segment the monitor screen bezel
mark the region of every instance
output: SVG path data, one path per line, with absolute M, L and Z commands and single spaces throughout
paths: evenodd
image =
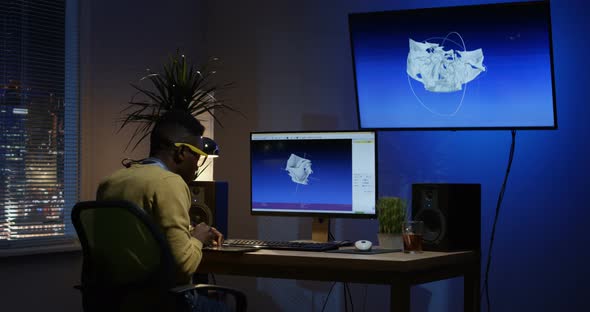
M 377 209 L 371 214 L 359 214 L 327 213 L 323 212 L 319 213 L 307 212 L 282 212 L 260 211 L 254 211 L 252 205 L 252 141 L 253 134 L 301 134 L 303 135 L 313 133 L 372 133 L 374 137 L 375 177 L 375 206 L 378 198 L 378 154 L 377 156 L 378 148 L 378 132 L 370 129 L 364 129 L 362 130 L 337 130 L 293 131 L 251 131 L 249 137 L 249 163 L 250 169 L 249 182 L 250 200 L 249 198 L 250 214 L 253 216 L 277 216 L 300 217 L 329 218 L 363 219 L 377 219 Z
M 350 45 L 353 71 L 353 80 L 355 92 L 355 101 L 357 116 L 358 130 L 364 130 L 387 131 L 391 130 L 404 131 L 419 131 L 430 130 L 434 131 L 441 130 L 451 131 L 466 130 L 558 130 L 555 78 L 554 65 L 553 36 L 550 1 L 546 0 L 540 1 L 520 1 L 501 3 L 447 6 L 439 7 L 393 10 L 355 13 L 348 14 L 348 21 Z M 358 83 L 356 69 L 356 62 L 353 33 L 351 19 L 356 16 L 366 16 L 388 14 L 402 14 L 405 12 L 441 12 L 455 8 L 474 7 L 498 7 L 525 6 L 527 5 L 546 5 L 548 14 L 546 16 L 548 28 L 548 35 L 550 63 L 551 81 L 552 92 L 553 126 L 503 126 L 491 127 L 487 126 L 461 127 L 397 127 L 393 126 L 389 127 L 369 127 L 362 124 L 359 98 L 358 91 Z

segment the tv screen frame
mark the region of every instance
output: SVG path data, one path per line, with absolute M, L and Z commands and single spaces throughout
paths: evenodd
M 378 147 L 377 132 L 373 130 L 332 130 L 328 131 L 322 130 L 316 131 L 252 131 L 250 134 L 249 155 L 250 171 L 249 184 L 250 198 L 249 202 L 250 208 L 250 214 L 254 216 L 277 216 L 300 217 L 329 218 L 362 219 L 377 219 L 377 213 L 376 205 L 378 197 Z M 327 212 L 290 211 L 266 211 L 254 210 L 253 203 L 254 200 L 253 195 L 253 152 L 252 148 L 254 135 L 266 135 L 279 134 L 301 136 L 306 136 L 319 134 L 325 133 L 350 135 L 348 134 L 359 134 L 368 133 L 372 134 L 374 140 L 373 145 L 374 161 L 374 196 L 373 201 L 374 209 L 373 213 L 349 213 Z M 290 177 L 285 173 L 287 179 Z
M 358 127 L 361 130 L 554 130 L 558 129 L 554 66 L 552 31 L 550 6 L 549 1 L 521 1 L 517 2 L 468 5 L 426 8 L 399 10 L 392 10 L 375 12 L 351 13 L 348 16 L 349 31 L 353 70 Z M 401 98 L 392 91 L 386 91 L 387 87 L 393 90 L 393 84 L 388 84 L 384 83 L 383 92 L 379 93 L 379 89 L 368 83 L 370 77 L 377 77 L 364 71 L 361 78 L 359 71 L 359 63 L 368 64 L 369 62 L 368 57 L 362 56 L 366 59 L 360 60 L 361 53 L 369 49 L 363 46 L 364 51 L 358 46 L 361 39 L 358 38 L 359 27 L 358 23 L 363 22 L 368 23 L 367 20 L 373 19 L 382 19 L 378 22 L 382 23 L 384 19 L 391 19 L 397 16 L 405 16 L 409 20 L 415 16 L 422 17 L 426 15 L 437 16 L 438 19 L 444 14 L 459 14 L 462 12 L 475 12 L 480 10 L 498 12 L 504 10 L 517 10 L 536 9 L 541 11 L 536 13 L 544 18 L 542 25 L 548 27 L 543 29 L 544 40 L 547 40 L 548 45 L 543 52 L 548 54 L 549 60 L 542 59 L 543 64 L 548 66 L 548 68 L 543 68 L 544 74 L 549 75 L 550 82 L 546 79 L 541 82 L 548 87 L 549 83 L 551 90 L 551 113 L 549 107 L 549 95 L 544 95 L 544 107 L 543 124 L 527 124 L 523 122 L 512 122 L 509 124 L 485 124 L 490 121 L 482 121 L 482 124 L 464 124 L 454 123 L 442 124 L 443 118 L 439 118 L 434 115 L 439 113 L 430 108 L 438 108 L 434 104 L 442 103 L 433 100 L 425 105 L 420 97 L 414 89 L 421 91 L 427 88 L 427 82 L 422 81 L 423 87 L 418 79 L 422 77 L 412 78 L 411 74 L 415 74 L 409 69 L 417 67 L 409 63 L 415 64 L 415 57 L 409 58 L 411 50 L 411 41 L 406 38 L 412 39 L 410 32 L 403 30 L 395 32 L 392 29 L 393 36 L 400 36 L 401 31 L 405 33 L 406 39 L 404 43 L 405 47 L 405 57 L 403 60 L 399 58 L 395 59 L 396 65 L 399 65 L 401 70 L 402 62 L 405 70 L 403 74 L 396 75 L 400 83 L 404 80 L 405 86 L 410 85 L 404 92 L 411 94 L 409 90 L 414 93 L 412 99 L 416 103 L 411 103 L 412 109 L 427 117 L 423 120 L 429 120 L 430 124 L 425 124 L 422 119 L 414 118 L 410 110 L 403 108 L 404 112 L 399 114 L 383 110 L 381 107 L 388 104 L 378 100 L 371 101 L 371 104 L 367 104 L 366 98 L 378 96 L 384 93 L 383 97 L 388 97 L 387 92 L 390 92 L 392 99 L 391 105 L 395 105 L 408 107 L 409 104 L 404 104 L 403 101 L 393 102 L 394 100 Z M 439 98 L 448 99 L 453 99 L 453 93 L 462 93 L 462 98 L 458 95 L 454 97 L 454 100 L 449 100 L 449 107 L 458 107 L 456 111 L 448 110 L 448 116 L 459 111 L 461 107 L 465 110 L 465 106 L 460 106 L 474 98 L 466 97 L 466 92 L 480 89 L 474 88 L 469 89 L 464 85 L 461 86 L 465 86 L 461 92 L 453 92 L 458 89 L 449 89 L 444 92 L 438 91 L 438 93 L 423 91 L 438 97 L 431 97 L 425 99 L 435 99 Z M 374 61 L 378 65 L 382 58 L 389 57 L 384 47 L 378 47 L 378 51 L 379 61 Z M 440 30 L 440 34 L 447 35 L 443 40 L 449 40 L 446 42 L 460 42 L 459 39 L 452 40 L 446 37 L 454 35 L 450 32 Z M 485 67 L 486 61 L 486 49 L 483 47 L 483 64 Z M 375 66 L 374 72 L 380 72 L 385 66 Z M 536 105 L 532 101 L 526 108 L 530 111 Z M 480 98 L 495 104 L 493 97 Z M 486 106 L 485 110 L 494 111 L 496 107 Z M 475 82 L 479 85 L 478 77 L 476 77 L 468 83 Z M 385 120 L 382 116 L 393 116 L 393 119 Z M 506 105 L 506 101 L 502 101 L 499 106 L 501 107 Z M 479 118 L 489 118 L 488 115 L 482 114 Z M 402 42 L 398 40 L 396 44 L 401 48 Z M 404 51 L 398 49 L 397 52 L 403 56 Z M 483 74 L 482 76 L 489 74 L 484 70 L 480 70 Z M 477 48 L 467 46 L 467 51 Z M 477 67 L 477 65 L 470 64 L 470 68 Z M 373 105 L 375 107 L 370 111 L 369 105 Z M 475 93 L 477 91 L 472 91 L 468 96 Z M 427 41 L 425 40 L 417 44 L 419 45 Z M 446 48 L 440 45 L 445 52 Z M 515 35 L 520 37 L 520 32 Z M 416 32 L 424 32 L 424 30 L 420 30 Z M 512 39 L 510 40 L 519 40 L 520 38 Z M 361 79 L 367 80 L 367 81 L 358 81 Z M 478 59 L 477 55 L 472 58 Z M 394 117 L 401 116 L 396 120 Z M 406 21 L 401 21 L 397 23 L 403 23 Z M 374 25 L 365 26 L 369 28 Z M 418 41 L 424 38 L 417 38 Z M 467 60 L 470 58 L 461 57 Z M 416 29 L 421 29 L 417 25 Z M 443 117 L 447 115 L 439 114 Z M 402 114 L 406 113 L 405 118 Z M 512 96 L 515 99 L 517 95 Z M 547 89 L 544 93 L 548 93 Z

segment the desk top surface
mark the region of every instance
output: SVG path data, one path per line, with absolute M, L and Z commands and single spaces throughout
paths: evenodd
M 275 269 L 296 267 L 302 269 L 308 268 L 319 269 L 357 269 L 365 271 L 394 271 L 398 272 L 433 269 L 448 266 L 455 266 L 465 264 L 471 264 L 479 261 L 479 256 L 477 252 L 473 251 L 447 252 L 436 252 L 426 251 L 422 253 L 413 254 L 400 252 L 373 254 L 360 254 L 317 252 L 263 249 L 258 251 L 240 254 L 217 252 L 206 252 L 200 267 L 207 268 L 229 266 L 264 266 Z

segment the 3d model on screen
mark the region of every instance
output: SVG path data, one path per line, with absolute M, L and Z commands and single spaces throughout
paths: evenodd
M 311 160 L 300 157 L 292 153 L 287 161 L 287 164 L 285 170 L 287 171 L 293 182 L 306 185 L 308 184 L 308 179 L 309 175 L 313 173 L 311 166 Z
M 407 74 L 412 78 L 422 83 L 426 90 L 433 92 L 452 92 L 462 90 L 462 85 L 471 81 L 477 77 L 481 72 L 487 70 L 483 63 L 484 58 L 482 49 L 467 51 L 462 38 L 458 33 L 452 32 L 442 39 L 440 44 L 431 42 L 436 40 L 427 40 L 423 42 L 419 42 L 409 39 L 409 45 L 410 49 L 407 60 Z M 463 49 L 463 51 L 451 49 L 445 50 L 445 43 L 454 43 Z M 447 38 L 452 34 L 457 35 L 461 40 L 461 46 Z

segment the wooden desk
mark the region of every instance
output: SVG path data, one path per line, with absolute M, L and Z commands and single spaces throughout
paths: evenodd
M 397 312 L 410 312 L 410 289 L 412 285 L 420 284 L 460 276 L 464 276 L 464 311 L 480 311 L 479 289 L 480 285 L 480 258 L 478 253 L 472 251 L 462 252 L 426 252 L 419 254 L 405 254 L 400 252 L 368 255 L 316 252 L 310 252 L 275 250 L 260 250 L 260 251 L 242 254 L 205 251 L 205 255 L 198 269 L 198 273 L 211 273 L 246 276 L 303 280 L 334 281 L 376 284 L 387 284 L 391 286 L 390 297 L 390 310 Z

